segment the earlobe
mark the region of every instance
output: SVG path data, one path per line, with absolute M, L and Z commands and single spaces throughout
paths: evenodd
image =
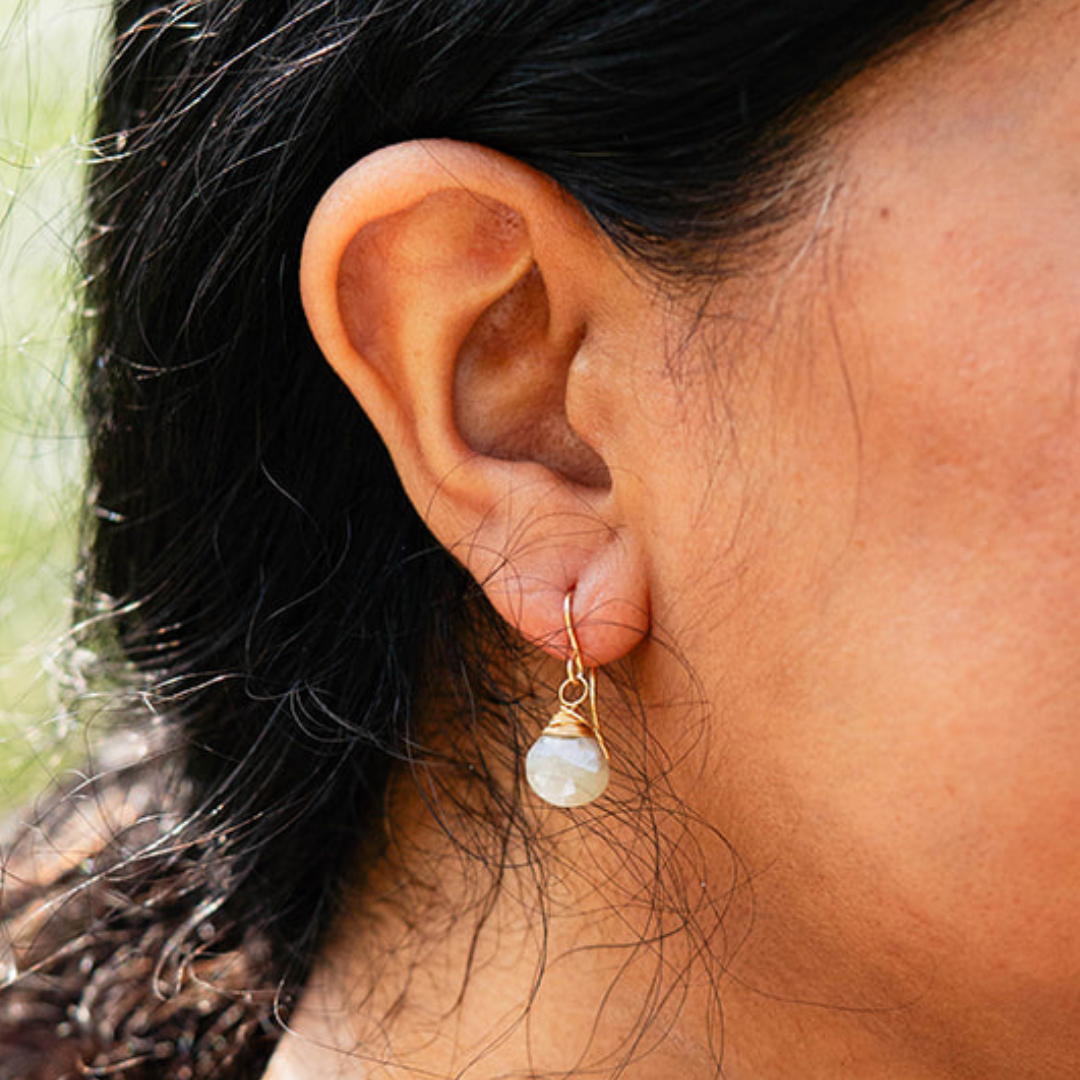
M 607 663 L 633 648 L 648 626 L 644 561 L 628 521 L 621 519 L 609 462 L 573 428 L 566 407 L 588 331 L 599 267 L 612 256 L 579 211 L 549 180 L 484 148 L 442 142 L 405 144 L 380 151 L 347 171 L 326 194 L 311 220 L 303 252 L 301 286 L 309 322 L 321 349 L 381 433 L 411 499 L 433 532 L 482 584 L 495 607 L 529 639 L 559 656 L 565 653 L 562 606 L 566 592 L 574 589 L 582 649 L 591 664 Z

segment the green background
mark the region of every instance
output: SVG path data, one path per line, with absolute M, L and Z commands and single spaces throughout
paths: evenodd
M 90 91 L 99 57 L 104 6 L 101 0 L 0 0 L 0 812 L 28 799 L 80 757 L 81 734 L 62 708 L 61 684 L 70 666 L 70 596 L 77 516 L 83 499 L 83 449 L 78 417 L 74 327 L 78 313 L 78 251 L 82 173 L 89 154 Z

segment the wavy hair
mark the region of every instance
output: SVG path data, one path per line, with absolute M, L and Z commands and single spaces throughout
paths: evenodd
M 5 843 L 4 931 L 13 972 L 0 994 L 0 1077 L 110 1076 L 221 1080 L 260 1075 L 277 1037 L 276 1012 L 303 983 L 359 850 L 372 859 L 384 843 L 387 778 L 423 757 L 418 702 L 436 693 L 453 703 L 486 799 L 478 814 L 495 836 L 527 827 L 516 792 L 499 786 L 484 763 L 480 729 L 495 722 L 507 760 L 519 751 L 521 723 L 499 671 L 518 648 L 455 561 L 432 538 L 402 492 L 385 448 L 321 358 L 307 330 L 296 287 L 301 237 L 319 196 L 344 169 L 378 147 L 423 136 L 467 140 L 515 157 L 555 179 L 628 256 L 673 282 L 736 271 L 758 238 L 796 212 L 805 190 L 791 179 L 814 152 L 833 92 L 855 74 L 968 5 L 917 0 L 157 0 L 118 0 L 103 83 L 88 188 L 85 410 L 91 445 L 91 492 L 79 589 L 83 643 L 92 645 L 114 723 L 143 732 L 136 760 L 98 762 L 97 778 L 57 794 Z

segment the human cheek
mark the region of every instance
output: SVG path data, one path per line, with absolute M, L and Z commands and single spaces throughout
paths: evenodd
M 864 367 L 872 382 L 861 417 L 861 491 L 850 542 L 838 562 L 811 659 L 820 672 L 793 753 L 815 746 L 816 775 L 798 777 L 816 814 L 855 848 L 888 860 L 894 890 L 923 922 L 971 951 L 1000 974 L 1050 980 L 1075 973 L 1080 950 L 1065 932 L 1075 923 L 1080 856 L 1072 837 L 1080 806 L 1080 439 L 1074 405 L 1078 299 L 1032 266 L 981 263 L 968 252 L 941 263 L 942 274 L 909 278 L 861 283 L 869 296 L 849 309 L 849 319 L 872 320 L 873 334 L 850 332 L 841 338 L 846 349 L 871 348 Z M 1004 309 L 987 298 L 1010 296 Z

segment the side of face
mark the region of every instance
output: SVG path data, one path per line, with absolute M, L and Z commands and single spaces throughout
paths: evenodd
M 800 223 L 772 268 L 719 287 L 688 355 L 653 380 L 651 431 L 636 468 L 665 480 L 645 487 L 641 512 L 651 516 L 654 617 L 699 677 L 710 709 L 705 745 L 683 769 L 686 796 L 728 835 L 756 877 L 757 922 L 734 971 L 765 992 L 858 1007 L 916 1001 L 908 1015 L 942 1016 L 942 1046 L 975 1045 L 993 1028 L 999 1052 L 1052 1045 L 1060 1063 L 1080 1048 L 1080 850 L 1074 836 L 1080 816 L 1080 208 L 1080 9 L 1051 1 L 973 23 L 852 86 L 824 180 L 819 214 Z M 662 700 L 679 682 L 675 663 L 658 653 L 647 664 L 650 700 Z M 676 746 L 684 736 L 673 719 L 664 735 Z
M 1080 1051 L 1080 935 L 1075 934 L 1080 857 L 1071 829 L 1080 814 L 1080 166 L 1080 9 L 1065 0 L 1035 0 L 986 13 L 871 72 L 846 90 L 824 156 L 818 202 L 741 275 L 692 296 L 665 292 L 631 267 L 547 178 L 481 147 L 435 142 L 388 147 L 353 166 L 328 192 L 308 229 L 301 288 L 321 349 L 385 440 L 407 491 L 438 540 L 461 560 L 511 627 L 550 655 L 555 685 L 566 654 L 562 601 L 571 588 L 586 661 L 602 668 L 632 654 L 649 730 L 691 819 L 726 837 L 740 858 L 753 915 L 732 904 L 729 941 L 748 933 L 721 988 L 732 1060 L 739 1062 L 738 1032 L 757 1025 L 775 1046 L 833 1030 L 833 1061 L 910 1062 L 874 1076 L 1069 1076 Z M 606 730 L 616 753 L 623 740 L 616 708 Z M 750 1058 L 748 1074 L 788 1076 Z M 865 1035 L 877 1048 L 843 1056 Z

